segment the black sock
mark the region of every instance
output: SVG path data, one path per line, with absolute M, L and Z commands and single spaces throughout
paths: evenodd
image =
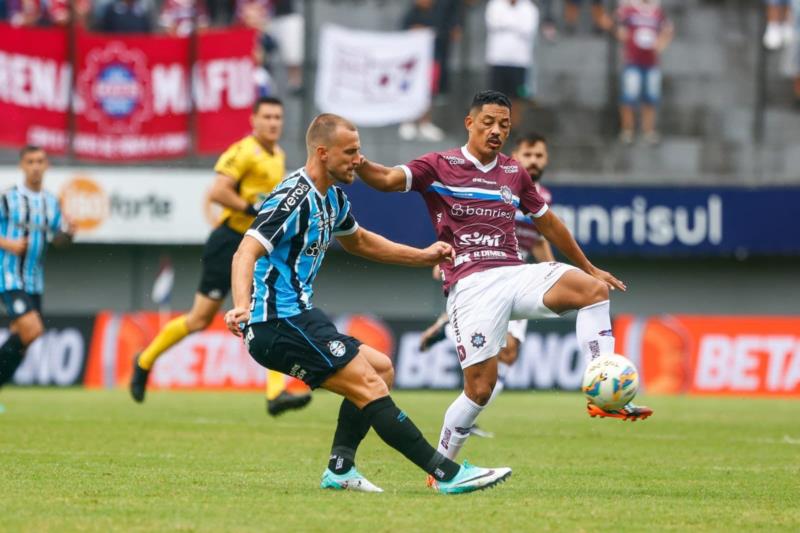
M 363 408 L 363 412 L 371 425 L 382 440 L 398 451 L 415 464 L 439 480 L 448 481 L 456 475 L 460 468 L 456 463 L 445 457 L 431 446 L 408 416 L 396 406 L 390 396 L 386 396 L 370 403 Z
M 369 431 L 370 425 L 364 413 L 348 400 L 344 399 L 340 407 L 337 427 L 334 436 L 328 468 L 336 474 L 343 474 L 347 472 L 354 466 L 356 451 L 360 443 Z
M 12 379 L 14 374 L 21 363 L 25 352 L 25 348 L 19 336 L 15 334 L 11 334 L 0 348 L 0 387 Z

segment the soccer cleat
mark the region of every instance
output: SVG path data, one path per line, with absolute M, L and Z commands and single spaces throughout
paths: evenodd
M 424 352 L 431 348 L 435 344 L 441 341 L 446 337 L 445 330 L 446 327 L 449 322 L 447 315 L 442 315 L 429 327 L 423 332 L 420 338 L 420 343 L 419 347 L 420 351 Z
M 283 390 L 278 396 L 271 400 L 267 400 L 267 413 L 272 416 L 277 416 L 288 410 L 297 409 L 301 409 L 307 405 L 308 405 L 312 398 L 311 394 L 290 394 Z
M 629 403 L 617 410 L 605 410 L 588 401 L 587 406 L 588 414 L 592 417 L 607 417 L 616 418 L 624 420 L 630 420 L 634 422 L 637 420 L 643 420 L 649 417 L 653 414 L 653 410 L 644 406 L 639 406 Z
M 137 354 L 133 359 L 133 370 L 130 383 L 130 393 L 133 399 L 138 403 L 142 403 L 145 397 L 147 382 L 150 371 L 140 367 L 138 363 L 139 354 Z
M 511 469 L 506 467 L 498 468 L 482 468 L 471 465 L 465 460 L 459 471 L 454 478 L 448 481 L 436 480 L 433 476 L 429 476 L 429 486 L 438 492 L 444 494 L 453 494 L 466 493 L 486 489 L 494 486 L 506 480 L 512 473 Z
M 470 429 L 470 435 L 482 438 L 494 438 L 494 433 L 490 431 L 485 430 L 481 428 L 475 423 Z
M 320 488 L 324 489 L 341 490 L 348 490 L 373 493 L 380 493 L 384 490 L 372 483 L 359 473 L 354 465 L 349 471 L 344 474 L 336 474 L 329 469 L 326 469 L 322 477 Z

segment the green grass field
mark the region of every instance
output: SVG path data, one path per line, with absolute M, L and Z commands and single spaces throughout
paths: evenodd
M 359 452 L 360 470 L 387 492 L 381 495 L 323 491 L 317 488 L 327 457 L 339 398 L 319 392 L 309 408 L 274 420 L 266 416 L 261 395 L 234 393 L 152 393 L 144 405 L 134 405 L 123 391 L 12 389 L 1 392 L 7 412 L 0 416 L 0 530 L 5 531 L 434 531 L 503 531 L 800 530 L 800 401 L 654 397 L 647 400 L 657 413 L 650 420 L 635 423 L 587 418 L 578 394 L 508 393 L 481 416 L 482 426 L 496 432 L 496 439 L 471 439 L 462 457 L 483 466 L 512 466 L 512 479 L 492 490 L 461 496 L 438 496 L 425 488 L 423 474 L 370 433 Z M 454 392 L 398 392 L 395 398 L 432 441 L 438 435 L 439 425 Z

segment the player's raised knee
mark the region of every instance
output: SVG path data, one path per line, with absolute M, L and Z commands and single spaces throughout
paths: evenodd
M 487 405 L 491 397 L 494 386 L 494 384 L 487 381 L 481 381 L 465 385 L 465 392 L 468 398 L 479 405 Z
M 584 306 L 593 304 L 608 300 L 609 298 L 609 289 L 607 284 L 592 277 L 591 281 L 585 292 L 586 296 L 586 301 Z

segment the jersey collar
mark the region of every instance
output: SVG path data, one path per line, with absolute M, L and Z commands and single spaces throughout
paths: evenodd
M 472 163 L 479 170 L 484 173 L 489 173 L 497 164 L 498 159 L 497 155 L 493 161 L 485 165 L 483 164 L 469 152 L 466 145 L 461 147 L 461 151 L 465 158 Z
M 20 180 L 17 184 L 18 190 L 24 195 L 29 197 L 36 198 L 41 197 L 43 193 L 43 190 L 38 191 L 34 191 L 30 189 L 25 185 L 24 180 Z
M 302 175 L 310 185 L 319 197 L 324 199 L 325 197 L 316 187 L 313 181 L 308 175 L 306 172 L 306 170 L 304 166 L 301 170 Z

